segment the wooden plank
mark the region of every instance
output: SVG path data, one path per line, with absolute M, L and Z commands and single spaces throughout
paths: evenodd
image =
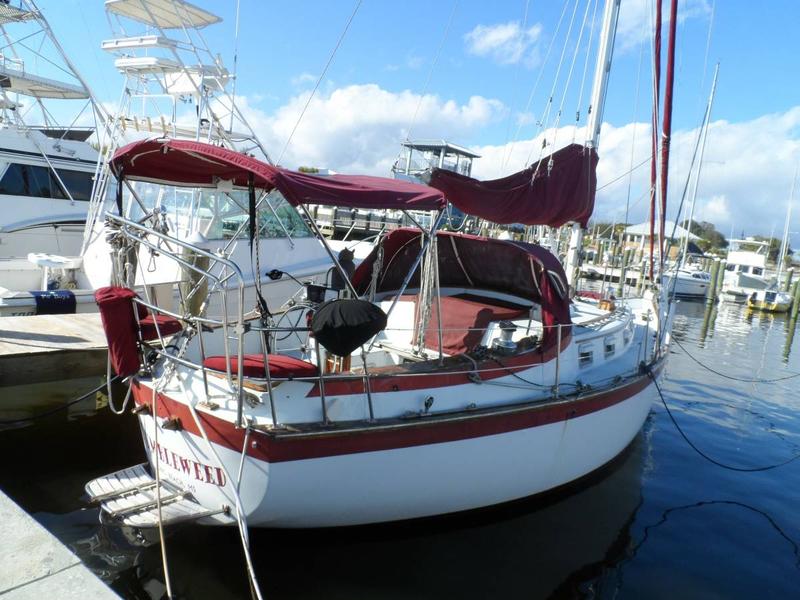
M 94 312 L 64 315 L 44 315 L 0 318 L 0 386 L 21 385 L 97 375 L 105 372 L 107 356 L 107 345 L 99 314 Z

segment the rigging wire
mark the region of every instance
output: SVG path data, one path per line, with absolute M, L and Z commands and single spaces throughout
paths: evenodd
M 642 69 L 646 36 L 643 36 L 640 45 L 640 52 L 637 70 L 636 90 L 634 102 L 633 119 L 633 126 L 631 146 L 630 165 L 625 211 L 624 223 L 627 225 L 629 216 L 633 174 L 636 136 L 637 128 L 637 121 L 636 117 L 638 112 L 641 78 Z M 643 27 L 646 32 L 646 22 L 643 22 Z M 652 154 L 643 164 L 652 159 Z
M 275 164 L 280 165 L 282 159 L 315 94 L 326 74 L 354 19 L 361 5 L 363 0 L 357 0 L 356 4 L 339 38 L 330 55 L 326 64 L 316 82 L 314 87 L 305 104 L 290 134 L 287 139 L 281 152 Z
M 595 0 L 594 5 L 589 33 L 589 37 L 586 49 L 586 54 L 578 97 L 576 105 L 575 124 L 575 128 L 573 131 L 572 143 L 574 143 L 577 135 L 578 128 L 581 118 L 581 109 L 583 102 L 583 98 L 588 72 L 588 68 L 590 60 L 591 51 L 594 35 L 597 11 L 599 0 Z M 587 117 L 591 109 L 591 105 L 587 110 Z
M 648 370 L 648 374 L 654 384 L 663 405 L 670 419 L 683 439 L 696 453 L 709 462 L 724 469 L 737 472 L 760 472 L 772 470 L 789 464 L 800 459 L 800 453 L 797 453 L 785 460 L 773 464 L 754 467 L 741 467 L 727 464 L 715 459 L 704 452 L 695 445 L 679 425 L 668 405 L 662 390 L 658 383 L 656 376 L 652 372 L 652 370 Z
M 644 159 L 640 162 L 633 166 L 627 171 L 621 174 L 603 185 L 596 188 L 596 191 L 599 191 L 608 187 L 620 180 L 631 174 L 638 169 L 647 164 L 651 161 L 653 155 L 650 155 Z
M 557 25 L 547 50 L 538 75 L 529 95 L 523 114 L 528 113 L 531 104 L 540 83 L 551 53 L 565 17 L 568 4 L 565 2 Z M 504 170 L 513 152 L 513 148 L 519 137 L 523 123 L 520 119 L 514 139 L 510 145 L 508 155 L 502 164 Z
M 546 131 L 546 124 L 549 118 L 553 103 L 553 99 L 555 95 L 561 70 L 564 64 L 564 61 L 576 15 L 578 6 L 578 0 L 576 0 L 574 6 L 567 31 L 556 71 L 550 93 L 546 102 L 546 106 L 542 114 L 542 117 L 539 122 L 539 132 Z M 544 139 L 540 147 L 539 161 L 540 163 L 546 146 L 546 139 Z M 532 146 L 525 163 L 530 164 L 535 146 Z M 537 172 L 539 166 L 537 164 Z
M 441 52 L 446 41 L 456 12 L 460 0 L 455 0 L 446 27 L 427 75 L 426 80 L 418 101 L 413 117 L 406 135 L 406 141 L 409 141 L 418 116 L 419 111 L 423 102 L 429 86 L 431 78 L 440 57 Z
M 556 116 L 555 122 L 553 126 L 554 131 L 553 135 L 553 139 L 549 146 L 555 147 L 558 130 L 566 101 L 569 88 L 577 60 L 580 53 L 581 43 L 587 25 L 589 10 L 592 2 L 587 2 L 581 26 L 575 45 L 575 49 L 564 86 L 562 97 Z M 577 125 L 573 131 L 573 137 L 577 129 Z M 589 48 L 587 46 L 587 57 Z M 578 4 L 576 1 L 576 10 Z
M 508 111 L 508 123 L 504 143 L 504 149 L 508 144 L 513 123 L 513 117 L 515 106 L 516 94 L 512 97 L 512 101 Z M 522 34 L 524 37 L 527 28 L 530 0 L 526 0 L 522 24 Z M 516 65 L 514 81 L 519 81 L 520 69 L 523 60 L 520 58 Z M 505 148 L 503 154 L 503 167 L 505 164 Z

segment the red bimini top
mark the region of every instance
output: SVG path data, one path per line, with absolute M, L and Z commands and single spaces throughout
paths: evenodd
M 119 149 L 112 158 L 111 167 L 118 179 L 122 177 L 179 186 L 216 187 L 220 181 L 227 181 L 240 188 L 246 188 L 252 183 L 254 187 L 268 191 L 277 188 L 292 205 L 313 204 L 369 209 L 440 210 L 446 205 L 443 193 L 428 186 L 395 179 L 358 175 L 319 176 L 290 170 L 274 166 L 242 153 L 206 143 L 182 140 L 159 139 L 134 142 Z

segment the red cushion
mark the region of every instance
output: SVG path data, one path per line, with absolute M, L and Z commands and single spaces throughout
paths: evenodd
M 450 356 L 472 351 L 482 340 L 487 326 L 494 321 L 511 320 L 523 318 L 530 314 L 529 309 L 492 304 L 488 301 L 476 300 L 445 296 L 441 297 L 442 319 L 442 351 Z M 427 349 L 438 352 L 439 347 L 438 330 L 438 304 L 434 298 L 431 307 L 431 315 L 424 336 L 424 345 Z
M 269 354 L 269 371 L 271 377 L 280 378 L 310 377 L 317 375 L 318 371 L 316 366 L 306 361 L 285 355 Z M 242 372 L 245 377 L 265 378 L 264 356 L 260 354 L 246 354 L 243 358 Z M 220 371 L 226 371 L 226 361 L 225 356 L 211 356 L 204 361 L 203 366 L 210 369 Z M 233 355 L 230 360 L 231 373 L 235 374 L 238 370 L 238 359 Z
M 157 315 L 150 314 L 140 320 L 139 324 L 140 326 L 141 336 L 144 341 L 149 341 L 158 339 L 158 332 L 164 337 L 172 335 L 181 331 L 182 327 L 181 322 L 174 318 L 166 315 L 159 314 Z M 156 322 L 158 325 L 158 331 L 156 329 Z

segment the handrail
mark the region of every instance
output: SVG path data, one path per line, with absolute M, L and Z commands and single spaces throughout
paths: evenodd
M 221 285 L 221 297 L 225 319 L 221 322 L 225 339 L 226 373 L 229 385 L 237 393 L 237 428 L 243 425 L 243 410 L 244 392 L 242 387 L 238 382 L 242 381 L 244 337 L 245 330 L 244 319 L 244 278 L 238 265 L 227 258 L 200 248 L 185 241 L 147 227 L 118 215 L 108 214 L 107 219 L 125 226 L 119 230 L 122 235 L 135 240 L 152 250 L 156 250 L 185 267 L 205 276 Z M 171 251 L 166 251 L 152 243 L 146 236 L 153 236 L 163 241 L 174 243 L 181 247 L 193 251 L 196 255 L 209 257 L 209 265 L 220 264 L 230 269 L 231 275 L 222 280 L 211 273 L 211 266 L 206 270 L 185 260 Z M 239 281 L 235 286 L 238 298 L 238 306 L 237 317 L 231 322 L 235 323 L 237 367 L 237 383 L 234 383 L 230 367 L 230 353 L 227 341 L 229 337 L 228 332 L 228 284 L 234 273 Z M 135 235 L 131 229 L 143 232 L 144 236 Z M 153 310 L 163 313 L 163 309 L 153 306 Z

